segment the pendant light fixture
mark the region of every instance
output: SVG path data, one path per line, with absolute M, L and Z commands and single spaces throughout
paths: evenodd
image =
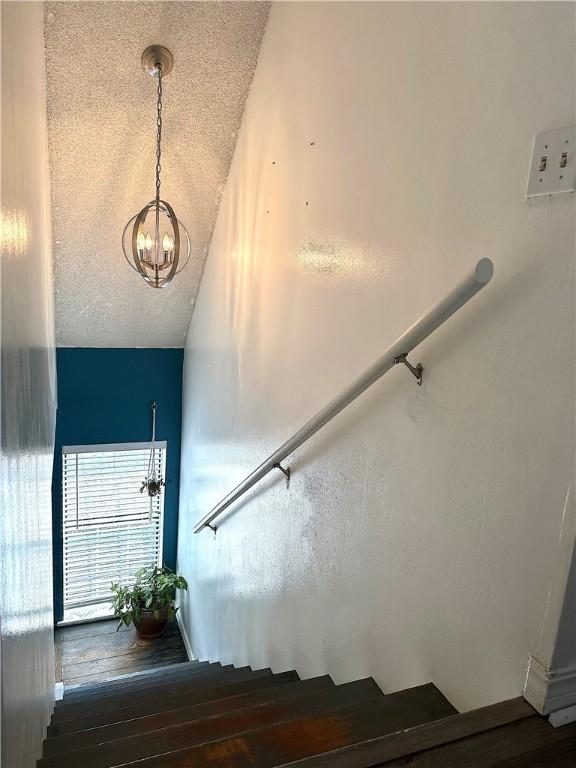
M 142 55 L 142 64 L 147 74 L 158 79 L 157 94 L 157 121 L 156 143 L 155 198 L 144 206 L 125 226 L 122 238 L 123 251 L 128 262 L 152 288 L 163 288 L 187 265 L 191 249 L 190 237 L 185 227 L 177 217 L 171 205 L 161 198 L 161 183 L 160 179 L 161 165 L 162 113 L 162 82 L 165 75 L 169 74 L 173 67 L 173 56 L 167 48 L 157 45 L 146 48 Z

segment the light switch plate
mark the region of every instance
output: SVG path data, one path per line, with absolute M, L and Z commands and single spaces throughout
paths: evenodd
M 557 194 L 576 191 L 576 125 L 571 125 L 566 127 L 540 133 L 535 137 L 527 189 L 527 198 L 533 197 Z

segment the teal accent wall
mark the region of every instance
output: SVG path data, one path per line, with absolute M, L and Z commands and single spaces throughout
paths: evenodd
M 163 555 L 165 564 L 172 568 L 176 567 L 182 407 L 182 379 L 183 349 L 79 348 L 58 348 L 57 355 L 58 402 L 52 490 L 54 546 L 54 587 L 55 621 L 61 620 L 63 608 L 62 547 L 62 475 L 61 450 L 63 445 L 75 445 L 148 441 L 151 437 L 151 405 L 154 400 L 158 404 L 156 438 L 167 441 L 166 485 L 164 507 Z

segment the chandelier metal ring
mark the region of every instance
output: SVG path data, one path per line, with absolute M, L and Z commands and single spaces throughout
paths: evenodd
M 180 220 L 176 219 L 178 225 L 180 236 L 181 252 L 184 252 L 184 257 L 178 259 L 178 267 L 174 274 L 178 274 L 183 271 L 187 265 L 191 252 L 191 243 L 189 234 Z M 131 238 L 135 221 L 141 211 L 130 219 L 125 226 L 123 233 L 123 242 L 128 241 L 130 250 L 131 244 Z M 147 275 L 143 274 L 142 270 L 139 266 L 138 261 L 127 257 L 128 265 L 137 273 L 147 279 Z M 148 203 L 146 207 L 154 208 L 156 203 L 154 199 Z M 165 201 L 160 200 L 160 208 L 165 205 Z

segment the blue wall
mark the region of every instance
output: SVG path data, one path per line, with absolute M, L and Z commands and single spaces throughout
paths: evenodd
M 149 441 L 151 437 L 151 405 L 154 400 L 158 403 L 156 438 L 167 441 L 167 457 L 164 511 L 164 561 L 171 569 L 176 567 L 182 401 L 182 381 L 183 349 L 141 349 L 59 348 L 57 352 L 58 403 L 52 493 L 54 536 L 54 579 L 55 619 L 60 621 L 62 614 L 62 523 L 61 450 L 63 445 L 78 445 Z

